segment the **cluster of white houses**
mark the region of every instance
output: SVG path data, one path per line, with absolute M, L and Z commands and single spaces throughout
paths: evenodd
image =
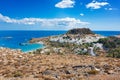
M 63 42 L 68 43 L 73 43 L 78 44 L 89 43 L 98 41 L 100 38 L 105 38 L 105 37 L 100 35 L 94 34 L 96 35 L 86 35 L 83 37 L 78 37 L 80 36 L 74 37 L 73 37 L 69 35 L 70 36 L 66 35 L 62 35 L 56 36 L 54 38 L 54 36 L 50 38 L 50 41 L 54 42 L 65 43 Z
M 106 37 L 99 35 L 96 34 L 92 35 L 85 35 L 81 37 L 80 36 L 76 36 L 74 35 L 75 36 L 69 35 L 64 35 L 54 36 L 50 37 L 50 41 L 53 42 L 66 43 L 73 43 L 79 45 L 83 44 L 84 43 L 88 43 L 97 42 L 100 38 L 104 38 Z M 100 49 L 103 49 L 103 45 L 99 43 L 93 43 L 93 45 L 91 48 L 90 45 L 88 49 L 86 49 L 86 48 L 82 50 L 80 48 L 76 49 L 76 52 L 80 51 L 85 52 L 83 51 L 87 52 L 89 49 L 89 53 L 93 56 L 95 56 L 94 48 L 97 47 Z

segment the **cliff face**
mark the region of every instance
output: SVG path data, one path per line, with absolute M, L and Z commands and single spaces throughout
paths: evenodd
M 72 29 L 67 32 L 67 34 L 95 34 L 88 28 L 75 28 L 77 29 Z

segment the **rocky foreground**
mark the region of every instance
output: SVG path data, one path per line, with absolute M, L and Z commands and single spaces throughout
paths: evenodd
M 47 55 L 43 54 L 27 54 L 23 53 L 18 50 L 12 50 L 5 48 L 0 48 L 0 80 L 120 80 L 120 59 L 113 58 L 99 57 L 95 57 L 82 55 L 68 54 L 61 55 L 55 54 L 51 54 Z

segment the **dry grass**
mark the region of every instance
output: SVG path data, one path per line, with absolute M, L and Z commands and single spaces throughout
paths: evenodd
M 86 56 L 71 54 L 59 55 L 55 54 L 47 55 L 42 55 L 37 54 L 33 55 L 29 54 L 27 55 L 25 54 L 26 55 L 25 57 L 18 59 L 15 58 L 17 57 L 11 56 L 8 61 L 12 61 L 10 63 L 0 62 L 3 64 L 0 64 L 0 75 L 5 76 L 6 74 L 8 78 L 1 78 L 1 80 L 39 80 L 37 79 L 44 80 L 55 80 L 53 79 L 60 80 L 66 80 L 70 79 L 75 78 L 75 80 L 84 80 L 86 76 L 83 76 L 85 75 L 81 73 L 88 68 L 90 67 L 84 68 L 78 67 L 75 69 L 74 70 L 73 66 L 86 66 L 91 65 L 98 66 L 102 68 L 106 64 L 111 66 L 112 69 L 114 66 L 119 67 L 120 61 L 120 59 L 107 58 L 103 57 L 98 57 Z M 96 80 L 94 79 L 101 80 L 105 80 L 105 78 L 107 78 L 106 80 L 119 80 L 120 78 L 118 75 L 113 75 L 115 76 L 109 75 L 98 75 L 100 74 L 96 71 L 93 70 L 88 72 L 90 74 L 97 74 L 95 75 L 89 75 L 90 80 Z M 51 72 L 47 75 L 41 74 L 46 71 L 50 71 Z M 70 74 L 66 74 L 65 71 L 66 70 L 71 71 Z M 11 79 L 8 77 L 12 77 L 9 75 L 13 75 L 15 79 Z M 54 77 L 54 75 L 58 75 L 58 78 Z M 34 77 L 30 77 L 31 74 Z M 99 77 L 102 78 L 104 79 L 99 79 Z M 79 77 L 82 76 L 84 77 Z M 95 64 L 96 63 L 98 64 Z M 19 71 L 21 72 L 18 72 Z M 104 77 L 101 77 L 102 76 Z M 24 54 L 23 55 L 24 56 Z

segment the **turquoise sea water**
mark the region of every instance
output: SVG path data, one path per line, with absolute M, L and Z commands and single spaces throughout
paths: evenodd
M 32 38 L 46 37 L 49 36 L 63 34 L 67 32 L 65 31 L 0 31 L 0 46 L 2 47 L 6 47 L 14 49 L 20 49 L 24 52 L 26 52 L 34 50 L 38 48 L 43 48 L 44 46 L 43 44 L 39 44 L 33 43 L 35 44 L 20 45 L 22 43 L 28 43 L 28 41 Z M 116 35 L 120 34 L 120 31 L 94 31 L 95 33 L 100 34 L 105 36 L 109 36 Z
M 42 48 L 45 46 L 42 44 L 38 44 L 36 43 L 32 44 L 28 44 L 28 41 L 32 38 L 45 37 L 49 36 L 62 34 L 66 32 L 64 31 L 0 31 L 0 46 L 2 47 L 6 47 L 14 49 L 20 49 L 24 52 L 26 52 L 34 50 L 38 48 Z M 27 42 L 27 45 L 19 45 L 22 44 L 26 44 Z

